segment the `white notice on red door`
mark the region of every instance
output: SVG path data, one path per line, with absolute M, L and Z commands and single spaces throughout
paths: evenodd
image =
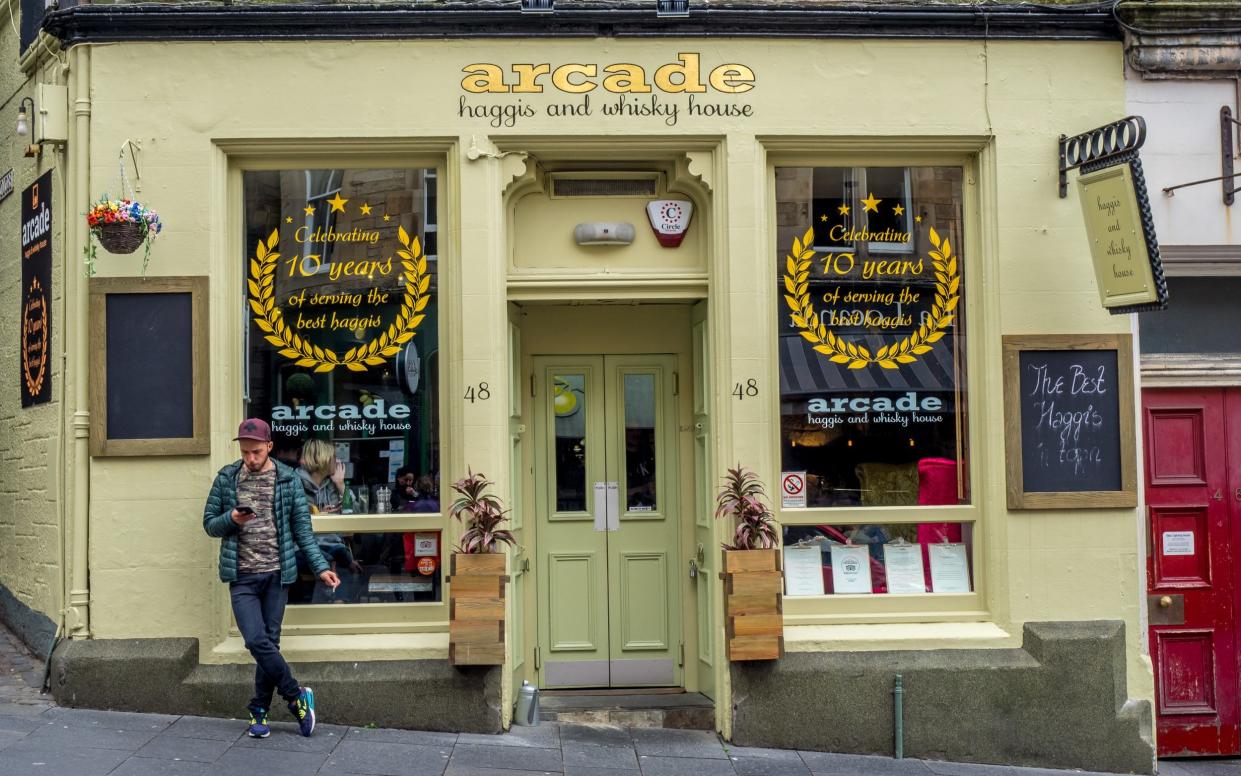
M 1194 533 L 1190 531 L 1167 531 L 1162 533 L 1163 551 L 1164 556 L 1191 556 L 1195 554 L 1195 546 Z
M 782 472 L 781 478 L 782 508 L 803 508 L 807 507 L 806 490 L 806 471 Z

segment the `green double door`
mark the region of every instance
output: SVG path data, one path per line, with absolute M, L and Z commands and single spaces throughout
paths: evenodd
M 610 356 L 535 357 L 537 555 L 539 676 L 542 688 L 682 686 L 682 657 L 676 466 L 675 356 Z

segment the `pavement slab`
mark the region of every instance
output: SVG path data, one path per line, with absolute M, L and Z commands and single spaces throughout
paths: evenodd
M 56 774 L 60 776 L 104 776 L 130 757 L 130 752 L 122 750 L 59 746 L 44 746 L 21 741 L 0 751 L 0 774 Z
M 158 758 L 138 757 L 131 757 L 111 772 L 108 776 L 204 776 L 211 763 L 186 760 L 175 760 Z
M 178 719 L 164 731 L 162 735 L 209 739 L 227 741 L 231 743 L 237 741 L 244 733 L 248 725 L 246 721 L 241 720 L 185 716 Z
M 211 739 L 186 738 L 162 734 L 155 737 L 135 753 L 136 757 L 211 763 L 220 758 L 231 747 L 231 742 Z
M 350 727 L 343 740 L 350 741 L 392 743 L 438 747 L 451 749 L 458 741 L 458 733 L 448 733 L 402 730 L 379 728 L 368 728 Z
M 723 759 L 728 757 L 718 736 L 712 732 L 665 729 L 655 729 L 636 728 L 631 731 L 638 754 L 661 757 Z
M 872 774 L 896 774 L 914 776 L 933 776 L 931 772 L 922 761 L 909 759 L 898 760 L 879 756 L 842 754 L 802 751 L 799 754 L 811 772 L 817 776 L 868 776 Z
M 560 740 L 563 747 L 571 743 L 601 746 L 616 746 L 633 747 L 633 739 L 629 729 L 623 727 L 606 725 L 560 724 Z
M 726 750 L 733 764 L 734 769 L 739 776 L 810 776 L 811 771 L 796 751 L 775 749 L 725 746 Z
M 345 771 L 383 776 L 437 776 L 443 772 L 453 751 L 451 747 L 437 747 L 394 743 L 354 741 L 346 740 L 337 745 L 324 767 L 325 773 L 335 774 L 339 771 Z
M 735 776 L 735 771 L 730 760 L 726 759 L 658 756 L 644 755 L 639 757 L 642 776 Z
M 631 746 L 599 745 L 570 742 L 562 746 L 563 763 L 565 767 L 573 766 L 628 770 L 638 770 L 639 767 L 635 751 Z
M 483 768 L 563 772 L 562 754 L 559 748 L 491 746 L 458 743 L 452 754 L 450 766 L 469 766 Z

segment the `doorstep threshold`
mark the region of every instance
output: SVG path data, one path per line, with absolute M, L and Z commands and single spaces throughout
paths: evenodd
M 714 701 L 701 694 L 661 688 L 650 690 L 643 689 L 627 691 L 603 690 L 543 691 L 540 695 L 540 717 L 542 721 L 564 723 L 616 725 L 623 727 L 715 730 L 715 714 Z

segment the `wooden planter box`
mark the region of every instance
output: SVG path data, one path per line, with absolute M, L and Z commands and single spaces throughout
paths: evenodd
M 502 553 L 483 554 L 452 554 L 451 574 L 448 578 L 450 602 L 450 637 L 449 660 L 452 665 L 502 665 L 504 661 L 505 617 L 505 588 L 509 578 L 506 573 L 506 555 Z
M 724 589 L 726 650 L 729 661 L 768 660 L 780 659 L 784 654 L 782 599 L 783 582 L 780 549 L 764 550 L 724 550 L 721 577 Z

